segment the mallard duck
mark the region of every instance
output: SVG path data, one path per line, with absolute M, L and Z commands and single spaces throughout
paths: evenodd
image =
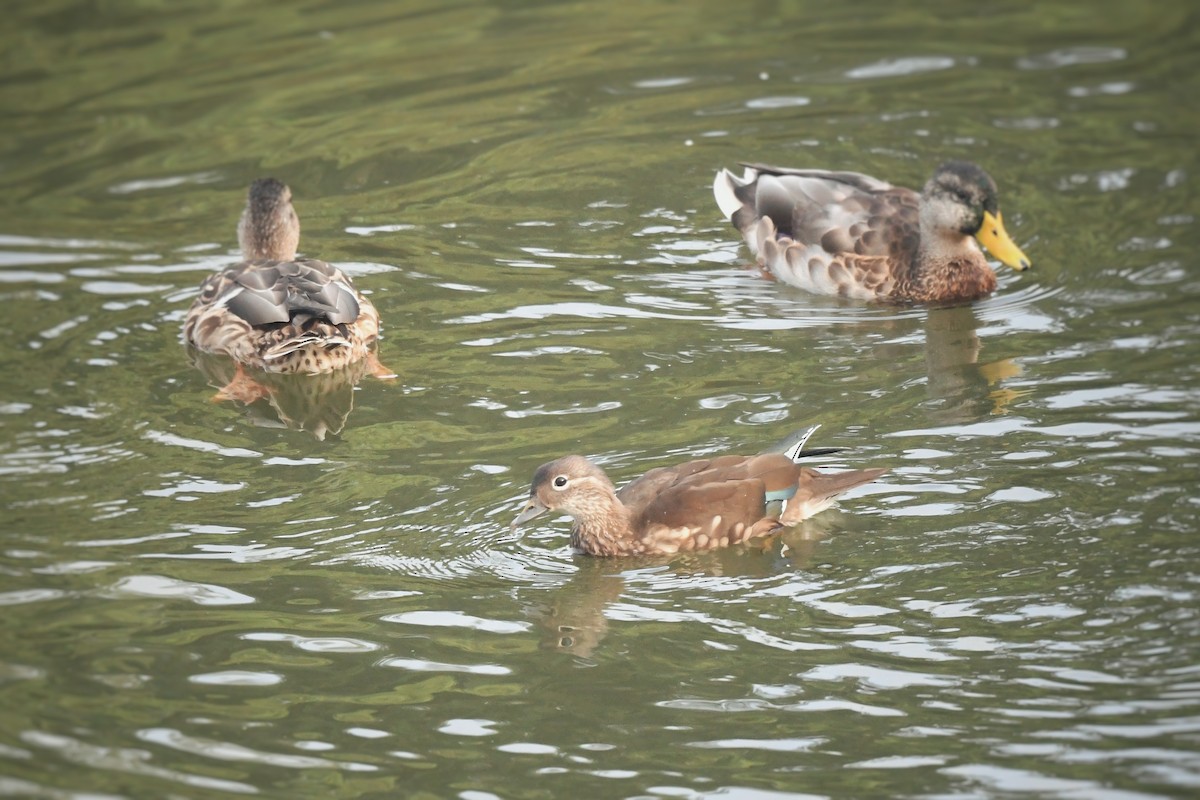
M 319 260 L 295 257 L 301 228 L 286 185 L 272 177 L 253 181 L 238 227 L 238 239 L 245 261 L 205 278 L 182 326 L 186 342 L 203 351 L 230 356 L 239 364 L 270 372 L 316 374 L 335 370 L 368 357 L 380 333 L 379 314 L 369 300 L 356 290 L 349 278 L 335 266 Z M 385 378 L 386 368 L 375 373 Z
M 789 527 L 829 507 L 840 494 L 883 475 L 888 470 L 876 468 L 826 474 L 797 464 L 799 460 L 835 452 L 837 448 L 802 450 L 815 427 L 808 429 L 788 451 L 747 456 L 729 455 L 655 469 L 617 490 L 602 470 L 583 456 L 569 455 L 539 466 L 533 479 L 528 500 L 510 527 L 515 528 L 551 510 L 572 516 L 571 546 L 592 556 L 667 555 L 688 551 L 704 551 L 737 544 Z
M 1003 225 L 994 181 L 983 169 L 969 162 L 949 161 L 936 170 L 920 194 L 859 173 L 783 168 L 748 163 L 741 178 L 722 168 L 712 186 L 718 206 L 742 234 L 764 271 L 778 280 L 820 294 L 894 303 L 957 303 L 981 298 L 996 289 L 996 277 L 975 240 L 984 245 L 996 258 L 1019 272 L 1030 268 L 1031 262 L 1010 238 Z

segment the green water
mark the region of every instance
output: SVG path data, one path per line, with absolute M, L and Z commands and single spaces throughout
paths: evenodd
M 0 606 L 0 794 L 18 797 L 335 797 L 1104 798 L 1194 797 L 1200 790 L 1200 501 L 1200 263 L 1197 258 L 1200 20 L 1190 3 L 721 3 L 53 2 L 11 4 L 0 37 L 0 302 Z M 1008 230 L 1037 266 L 970 308 L 889 310 L 816 297 L 759 279 L 709 193 L 714 170 L 744 160 L 859 170 L 915 186 L 945 157 L 977 160 L 997 179 Z M 816 421 L 816 445 L 847 447 L 831 467 L 889 466 L 893 472 L 771 546 L 663 561 L 598 561 L 571 554 L 562 519 L 508 531 L 536 465 L 569 451 L 594 455 L 618 482 L 695 454 L 757 451 Z M 282 390 L 276 407 L 211 403 L 223 365 L 189 360 L 178 331 L 200 278 L 235 259 L 235 226 L 248 182 L 269 173 L 291 184 L 303 226 L 302 252 L 342 264 L 378 306 L 387 327 L 379 354 L 401 379 Z

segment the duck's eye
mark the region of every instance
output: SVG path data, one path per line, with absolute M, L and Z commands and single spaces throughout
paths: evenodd
M 568 482 L 568 477 L 561 475 L 554 478 L 553 482 L 553 486 L 558 489 L 564 488 Z

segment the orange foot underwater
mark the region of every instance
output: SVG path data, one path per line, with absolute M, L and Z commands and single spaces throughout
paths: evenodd
M 238 362 L 233 378 L 211 398 L 211 402 L 216 403 L 232 400 L 248 405 L 269 396 L 270 391 L 247 373 L 242 365 Z

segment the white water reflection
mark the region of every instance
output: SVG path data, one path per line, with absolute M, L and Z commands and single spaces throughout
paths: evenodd
M 459 627 L 499 634 L 513 634 L 527 631 L 530 627 L 528 623 L 483 618 L 452 611 L 414 611 L 385 616 L 380 619 L 385 622 L 426 627 L 442 627 L 455 628 Z
M 115 771 L 161 779 L 187 787 L 240 794 L 255 795 L 259 793 L 256 787 L 246 783 L 185 772 L 155 765 L 152 752 L 143 749 L 116 747 L 92 744 L 77 738 L 40 731 L 26 731 L 21 733 L 21 739 L 32 746 L 54 753 L 64 760 L 103 771 Z
M 143 741 L 215 760 L 254 763 L 290 769 L 332 769 L 356 772 L 376 771 L 378 766 L 350 761 L 339 761 L 311 756 L 267 752 L 219 740 L 188 735 L 176 729 L 156 727 L 140 729 L 135 734 Z
M 235 687 L 265 687 L 278 685 L 284 681 L 283 676 L 275 673 L 251 671 L 247 670 L 226 670 L 218 672 L 196 674 L 188 677 L 188 681 L 193 684 Z
M 846 72 L 846 77 L 859 80 L 867 80 L 903 76 L 944 70 L 952 68 L 957 64 L 953 58 L 934 56 L 924 56 L 893 59 L 857 67 Z
M 455 664 L 408 658 L 389 658 L 381 661 L 379 665 L 384 667 L 402 669 L 417 672 L 444 672 L 499 676 L 512 674 L 512 670 L 504 666 L 493 664 Z
M 255 598 L 227 588 L 213 584 L 192 582 L 159 575 L 137 575 L 124 578 L 116 582 L 110 589 L 112 594 L 133 597 L 186 600 L 201 606 L 220 606 L 248 604 L 256 602 Z

